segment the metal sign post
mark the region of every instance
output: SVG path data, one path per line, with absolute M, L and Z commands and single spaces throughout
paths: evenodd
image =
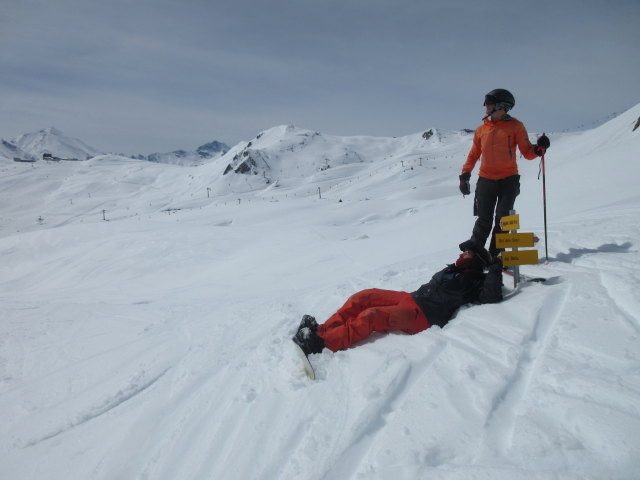
M 515 265 L 514 268 L 514 289 L 519 282 L 520 282 L 520 278 L 519 265 Z M 515 210 L 510 210 L 510 215 L 516 215 L 516 214 Z M 518 218 L 518 225 L 514 228 L 519 228 L 519 215 Z M 514 234 L 515 234 L 516 230 L 515 229 L 510 232 Z M 513 251 L 517 251 L 517 248 L 514 248 Z

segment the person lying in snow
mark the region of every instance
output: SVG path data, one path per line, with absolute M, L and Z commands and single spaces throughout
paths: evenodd
M 305 354 L 320 353 L 325 347 L 332 351 L 347 349 L 354 344 L 369 337 L 372 332 L 404 331 L 409 334 L 415 334 L 434 325 L 442 327 L 447 324 L 458 308 L 467 303 L 496 303 L 502 301 L 502 266 L 499 259 L 493 259 L 484 248 L 474 247 L 474 251 L 467 249 L 469 243 L 465 242 L 460 246 L 463 251 L 455 262 L 433 275 L 429 283 L 423 285 L 413 293 L 378 289 L 367 289 L 356 293 L 350 297 L 344 305 L 323 324 L 319 325 L 312 315 L 304 315 L 293 341 L 300 346 Z M 487 266 L 488 272 L 483 272 Z

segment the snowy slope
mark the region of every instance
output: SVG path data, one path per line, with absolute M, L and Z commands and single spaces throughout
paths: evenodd
M 23 479 L 390 479 L 634 479 L 640 468 L 640 258 L 640 199 L 636 186 L 640 130 L 630 131 L 640 112 L 640 104 L 602 127 L 584 133 L 554 136 L 546 159 L 550 263 L 522 269 L 552 279 L 545 284 L 529 284 L 504 304 L 464 307 L 444 329 L 432 328 L 417 335 L 381 334 L 347 351 L 312 356 L 319 378 L 312 383 L 304 375 L 289 341 L 303 312 L 325 319 L 357 290 L 372 287 L 412 291 L 456 256 L 457 242 L 467 238 L 472 226 L 471 201 L 457 192 L 457 176 L 470 146 L 471 135 L 444 131 L 425 140 L 421 133 L 401 138 L 335 137 L 292 127 L 276 127 L 208 164 L 189 169 L 105 155 L 80 164 L 0 164 L 0 423 L 0 478 Z M 543 234 L 542 200 L 537 161 L 521 161 L 522 193 L 517 202 L 523 230 Z M 244 152 L 256 162 L 247 173 L 235 173 L 234 157 Z

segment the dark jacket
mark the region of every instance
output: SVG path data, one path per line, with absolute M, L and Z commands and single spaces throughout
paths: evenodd
M 489 272 L 485 274 L 479 271 L 462 271 L 453 264 L 434 274 L 430 282 L 422 286 L 416 291 L 411 294 L 418 305 L 424 312 L 430 324 L 442 327 L 451 319 L 457 309 L 465 304 L 474 302 L 485 303 L 496 303 L 502 301 L 502 275 L 500 262 L 489 267 Z

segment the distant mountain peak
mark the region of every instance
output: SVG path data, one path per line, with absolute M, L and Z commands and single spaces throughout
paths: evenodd
M 42 130 L 40 130 L 46 134 L 50 135 L 61 136 L 65 136 L 63 132 L 59 130 L 52 126 Z
M 205 144 L 197 148 L 196 152 L 203 158 L 210 158 L 217 154 L 223 155 L 229 151 L 229 147 L 225 144 L 221 142 L 215 140 Z
M 24 134 L 17 137 L 11 142 L 23 151 L 37 158 L 42 158 L 42 155 L 46 153 L 59 158 L 84 160 L 102 153 L 78 139 L 69 137 L 55 127 L 48 127 L 38 131 Z
M 164 153 L 153 153 L 147 156 L 139 156 L 135 158 L 142 158 L 155 163 L 161 163 L 179 165 L 195 165 L 202 164 L 204 160 L 209 160 L 213 158 L 217 158 L 222 156 L 229 151 L 229 147 L 225 144 L 214 140 L 199 147 L 194 151 L 190 151 L 182 149 Z

